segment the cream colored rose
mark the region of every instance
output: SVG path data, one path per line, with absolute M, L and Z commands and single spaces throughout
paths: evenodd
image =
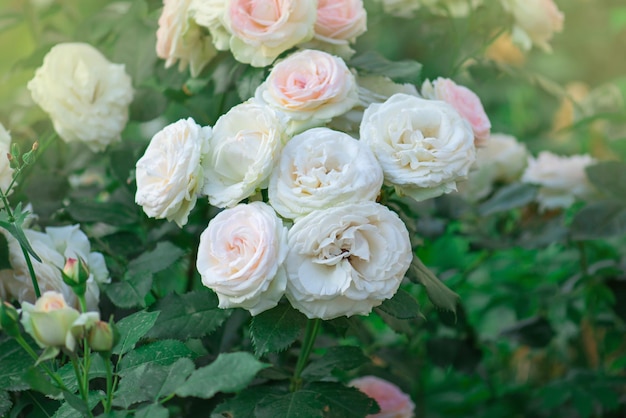
M 254 316 L 277 305 L 285 290 L 287 279 L 282 265 L 287 253 L 287 230 L 269 205 L 259 201 L 248 204 L 242 204 L 221 212 L 210 221 L 208 227 L 201 235 L 196 266 L 202 278 L 202 283 L 218 295 L 220 308 L 230 308 L 239 307 L 248 310 Z
M 44 58 L 43 65 L 36 70 L 34 78 L 27 85 L 35 102 L 49 115 L 59 136 L 66 142 L 79 141 L 85 143 L 93 152 L 101 151 L 109 144 L 120 140 L 120 135 L 128 120 L 128 107 L 134 97 L 130 78 L 124 70 L 124 65 L 111 63 L 97 50 L 88 44 L 80 43 L 62 43 L 53 47 Z
M 590 155 L 559 156 L 547 151 L 541 151 L 536 159 L 528 158 L 528 165 L 522 177 L 522 182 L 539 185 L 539 189 L 536 199 L 539 204 L 540 210 L 566 208 L 570 206 L 578 199 L 585 200 L 594 196 L 596 192 L 588 179 L 585 171 L 586 167 L 597 162 Z
M 503 6 L 513 17 L 515 22 L 512 32 L 513 41 L 525 50 L 530 50 L 533 44 L 541 48 L 546 51 L 552 51 L 549 42 L 552 38 L 554 33 L 562 31 L 564 18 L 563 14 L 558 8 L 553 0 L 501 0 Z
M 230 48 L 235 58 L 239 61 L 257 67 L 263 67 L 271 64 L 280 54 L 296 45 L 309 40 L 313 37 L 317 6 L 317 0 L 304 1 L 298 0 L 228 0 L 225 16 L 225 26 L 232 35 L 230 42 Z
M 477 158 L 469 174 L 467 181 L 459 184 L 459 190 L 464 197 L 470 201 L 477 201 L 485 197 L 491 193 L 495 182 L 509 183 L 518 180 L 521 176 L 527 164 L 528 152 L 524 144 L 520 143 L 512 136 L 499 133 L 491 135 L 486 147 L 477 150 Z
M 279 157 L 283 145 L 288 139 L 281 121 L 275 111 L 264 104 L 252 100 L 232 108 L 225 114 L 219 118 L 214 127 L 212 136 L 209 141 L 208 152 L 203 156 L 204 180 L 203 194 L 208 195 L 210 203 L 217 207 L 231 207 L 253 194 L 257 188 L 266 188 L 268 178 Z
M 2 192 L 6 194 L 8 188 L 12 181 L 14 171 L 11 167 L 7 155 L 10 151 L 11 145 L 11 138 L 9 133 L 0 122 L 0 188 Z
M 192 0 L 163 0 L 164 6 L 158 23 L 156 51 L 158 57 L 166 60 L 165 65 L 167 69 L 179 61 L 179 70 L 183 71 L 189 66 L 192 77 L 196 77 L 217 53 L 209 36 L 205 36 L 200 29 L 190 17 L 190 7 Z
M 403 94 L 396 94 L 382 104 L 372 104 L 365 111 L 360 130 L 361 140 L 369 145 L 382 166 L 386 182 L 395 186 L 400 192 L 408 195 L 419 201 L 438 196 L 456 190 L 456 182 L 466 177 L 475 158 L 474 135 L 468 122 L 450 105 L 442 101 L 429 100 Z
M 315 210 L 323 209 L 346 203 L 365 201 L 374 201 L 378 195 L 383 182 L 383 175 L 381 167 L 370 149 L 363 143 L 344 133 L 324 128 L 315 128 L 306 131 L 292 138 L 284 148 L 279 161 L 271 175 L 268 191 L 269 202 L 281 216 L 291 219 L 299 218 Z
M 255 94 L 256 98 L 286 115 L 289 120 L 288 131 L 294 133 L 300 132 L 308 128 L 321 125 L 346 112 L 358 103 L 358 93 L 355 78 L 342 59 L 321 51 L 311 50 L 304 50 L 293 54 L 274 66 L 265 82 L 258 87 Z
M 349 386 L 355 387 L 377 402 L 380 408 L 380 412 L 372 415 L 368 415 L 367 418 L 413 418 L 415 406 L 410 397 L 397 386 L 383 379 L 373 376 L 365 376 L 350 381 Z
M 367 28 L 367 14 L 363 4 L 363 0 L 318 0 L 317 17 L 314 27 L 315 31 L 314 39 L 311 44 L 311 49 L 322 49 L 331 53 L 347 58 L 354 54 L 354 50 L 350 49 L 350 44 L 354 43 L 357 37 L 364 33 Z
M 143 207 L 144 212 L 150 217 L 176 222 L 181 227 L 186 224 L 190 212 L 196 204 L 197 196 L 203 185 L 203 173 L 201 165 L 201 156 L 206 151 L 211 133 L 211 127 L 199 127 L 192 118 L 180 120 L 167 126 L 153 136 L 143 156 L 137 161 L 136 170 L 137 191 L 135 198 L 136 203 Z
M 458 85 L 453 81 L 449 79 L 439 77 L 431 83 L 428 79 L 422 84 L 422 96 L 428 99 L 439 100 L 445 101 L 457 110 L 470 124 L 474 133 L 474 141 L 476 146 L 484 146 L 489 138 L 490 134 L 491 124 L 487 115 L 478 96 L 468 88 Z
M 86 263 L 90 273 L 87 282 L 86 302 L 88 310 L 97 310 L 99 301 L 99 289 L 98 284 L 110 282 L 110 278 L 102 253 L 92 252 L 88 238 L 80 229 L 79 224 L 60 227 L 49 227 L 43 232 L 28 229 L 24 229 L 25 235 L 37 255 L 41 258 L 41 262 L 30 257 L 41 292 L 54 291 L 62 294 L 68 304 L 75 307 L 79 306 L 78 299 L 71 289 L 63 282 L 61 271 L 69 258 L 82 258 Z M 13 270 L 3 270 L 3 277 L 5 289 L 9 297 L 14 298 L 21 302 L 35 302 L 36 297 L 26 261 L 18 241 L 5 230 L 0 229 L 0 233 L 4 235 L 8 242 L 9 248 L 9 260 Z
M 200 26 L 207 28 L 209 30 L 213 44 L 217 50 L 225 51 L 229 49 L 229 46 L 231 34 L 226 28 L 224 23 L 227 4 L 227 0 L 192 0 L 189 9 L 189 14 L 194 21 Z
M 289 252 L 286 261 L 288 280 L 286 294 L 292 306 L 310 318 L 332 319 L 340 316 L 367 315 L 372 309 L 395 294 L 412 260 L 412 251 L 406 227 L 396 214 L 382 205 L 372 202 L 357 202 L 313 212 L 296 222 L 289 232 L 288 244 Z
M 43 293 L 34 305 L 27 302 L 22 302 L 22 317 L 21 321 L 26 331 L 30 334 L 40 347 L 67 347 L 73 350 L 73 338 L 70 332 L 70 329 L 73 323 L 80 315 L 78 311 L 68 306 L 62 294 L 54 291 L 48 291 Z

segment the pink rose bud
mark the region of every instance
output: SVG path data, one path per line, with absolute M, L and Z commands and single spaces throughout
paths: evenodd
M 373 376 L 365 376 L 351 381 L 349 385 L 355 387 L 377 402 L 380 408 L 380 412 L 372 415 L 368 415 L 367 418 L 410 418 L 414 416 L 413 414 L 415 406 L 410 397 L 405 393 L 401 391 L 399 387 L 383 379 Z
M 97 321 L 89 331 L 88 340 L 90 348 L 94 351 L 101 352 L 110 352 L 116 342 L 118 335 L 115 330 L 109 323 L 102 321 Z
M 491 123 L 478 96 L 468 88 L 458 85 L 453 81 L 449 79 L 439 77 L 431 83 L 428 79 L 422 84 L 422 96 L 428 99 L 441 100 L 449 104 L 464 118 L 470 123 L 474 134 L 475 146 L 484 146 L 486 141 L 490 136 Z

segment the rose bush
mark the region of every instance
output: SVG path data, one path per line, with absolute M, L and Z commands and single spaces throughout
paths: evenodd
M 54 46 L 44 58 L 43 65 L 35 71 L 35 76 L 27 85 L 35 102 L 49 115 L 59 136 L 66 142 L 84 142 L 93 152 L 102 151 L 109 144 L 120 140 L 120 135 L 128 120 L 128 107 L 133 98 L 133 90 L 130 77 L 126 74 L 123 64 L 112 64 L 100 52 L 90 45 L 83 43 L 62 43 Z

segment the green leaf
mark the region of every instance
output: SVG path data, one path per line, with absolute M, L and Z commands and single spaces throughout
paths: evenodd
M 419 62 L 412 60 L 405 60 L 394 62 L 387 59 L 375 51 L 368 51 L 357 56 L 350 60 L 349 66 L 366 73 L 388 77 L 397 82 L 403 82 L 415 84 L 419 83 L 422 66 Z
M 167 108 L 167 101 L 164 95 L 155 89 L 144 87 L 135 90 L 133 101 L 130 106 L 130 119 L 134 121 L 145 122 L 152 120 L 162 115 Z
M 238 391 L 246 387 L 259 371 L 270 365 L 257 360 L 252 354 L 245 352 L 237 352 L 235 353 L 221 353 L 213 363 L 205 367 L 199 369 L 192 373 L 188 380 L 176 390 L 176 394 L 183 397 L 193 396 L 208 399 L 212 397 L 218 392 L 222 392 L 229 393 Z
M 483 216 L 487 216 L 496 213 L 506 211 L 520 207 L 521 207 L 533 201 L 537 193 L 537 187 L 526 183 L 513 183 L 500 189 L 488 200 L 480 205 L 478 208 L 479 213 Z
M 390 299 L 385 300 L 385 301 L 375 309 L 379 309 L 389 315 L 399 319 L 413 319 L 420 316 L 419 304 L 412 295 L 402 289 L 398 289 L 395 295 Z
M 4 234 L 0 234 L 0 270 L 8 269 L 12 269 L 12 266 L 10 262 L 9 255 L 9 250 L 8 243 L 7 239 Z
M 169 413 L 168 409 L 159 404 L 152 404 L 138 409 L 135 414 L 135 418 L 169 418 Z
M 586 167 L 586 171 L 589 181 L 600 190 L 609 195 L 609 197 L 617 199 L 626 200 L 626 163 L 615 161 L 608 161 L 595 165 Z
M 6 416 L 7 412 L 11 409 L 12 405 L 13 405 L 8 392 L 4 391 L 0 391 L 0 416 Z
M 196 354 L 183 343 L 177 340 L 160 340 L 142 346 L 127 353 L 118 364 L 119 374 L 122 376 L 140 366 L 150 364 L 163 365 L 163 366 L 171 364 L 182 358 L 194 358 Z
M 142 307 L 146 306 L 145 297 L 150 291 L 152 286 L 153 280 L 152 274 L 148 273 L 138 273 L 129 278 L 126 276 L 120 281 L 109 284 L 104 286 L 104 290 L 109 298 L 116 306 L 121 308 Z
M 236 84 L 236 88 L 238 95 L 243 102 L 254 96 L 256 90 L 259 85 L 264 81 L 266 77 L 265 70 L 262 68 L 248 67 L 240 78 L 237 79 Z
M 310 391 L 300 391 L 283 395 L 271 395 L 264 398 L 257 406 L 254 411 L 255 418 L 274 418 L 278 417 L 285 418 L 320 418 L 324 417 L 324 402 L 318 399 L 318 394 Z
M 112 351 L 115 354 L 121 355 L 126 353 L 132 349 L 135 345 L 154 325 L 159 315 L 159 312 L 150 312 L 140 311 L 124 318 L 116 324 L 120 335 L 120 339 Z
M 125 64 L 125 70 L 131 77 L 134 85 L 137 86 L 152 75 L 152 71 L 157 59 L 156 52 L 154 46 L 156 43 L 156 32 L 155 28 L 146 24 L 140 20 L 136 19 L 123 27 L 119 35 L 123 39 L 133 41 L 129 42 L 122 40 L 116 43 L 112 58 L 113 62 Z
M 412 261 L 411 268 L 414 274 L 409 276 L 413 282 L 423 285 L 431 302 L 438 308 L 453 312 L 456 316 L 456 308 L 460 299 L 459 295 L 451 290 L 432 273 L 422 262 L 417 256 L 414 256 Z
M 159 242 L 156 246 L 154 250 L 146 252 L 131 261 L 128 266 L 130 276 L 140 273 L 156 273 L 167 268 L 178 260 L 184 255 L 184 251 L 169 242 Z
M 28 383 L 31 389 L 38 391 L 42 393 L 51 397 L 55 398 L 62 394 L 61 390 L 56 385 L 52 383 L 49 377 L 41 372 L 39 368 L 31 367 L 22 375 L 22 380 Z
M 231 313 L 231 311 L 217 308 L 218 302 L 216 295 L 209 291 L 197 291 L 182 295 L 170 294 L 153 305 L 149 310 L 160 310 L 161 314 L 154 327 L 147 336 L 154 338 L 173 338 L 183 340 L 202 337 L 216 330 Z
M 22 374 L 34 364 L 33 360 L 13 338 L 8 338 L 0 342 L 0 389 L 11 390 L 23 390 L 28 388 L 28 384 L 22 380 Z
M 351 370 L 361 366 L 369 361 L 360 348 L 355 346 L 336 346 L 328 348 L 322 357 L 310 363 L 302 372 L 302 376 L 308 379 L 319 379 L 328 377 L 334 369 L 345 370 Z
M 255 348 L 255 353 L 259 357 L 268 352 L 278 352 L 286 349 L 297 339 L 302 329 L 306 323 L 306 317 L 288 304 L 280 304 L 274 308 L 263 312 L 252 318 L 250 329 L 251 338 Z
M 160 365 L 152 363 L 145 363 L 135 368 L 130 372 L 124 374 L 114 395 L 114 399 L 113 404 L 127 409 L 133 404 L 146 401 L 156 402 L 160 398 L 169 395 L 182 385 L 195 368 L 193 361 L 187 358 L 180 358 L 175 363 L 167 365 Z
M 68 392 L 63 392 L 66 400 L 57 410 L 53 416 L 53 418 L 84 418 L 87 414 L 88 410 L 92 410 L 100 401 L 105 394 L 101 391 L 90 391 L 88 400 L 89 402 L 87 407 L 83 400 L 77 396 Z
M 139 218 L 137 209 L 115 202 L 99 202 L 92 200 L 74 200 L 66 208 L 67 211 L 74 220 L 83 223 L 89 223 L 100 222 L 115 226 L 120 226 L 129 225 L 137 222 Z
M 240 391 L 235 397 L 231 398 L 220 404 L 216 408 L 211 414 L 211 418 L 223 418 L 227 417 L 234 418 L 244 418 L 256 416 L 254 414 L 255 408 L 265 396 L 276 393 L 278 389 L 267 386 L 253 386 Z M 280 394 L 284 393 L 282 390 Z
M 571 235 L 574 240 L 582 240 L 606 238 L 618 235 L 622 235 L 626 233 L 626 206 L 623 202 L 612 200 L 605 200 L 592 203 L 581 209 L 575 216 L 570 226 Z
M 57 347 L 46 347 L 41 354 L 37 360 L 35 364 L 36 365 L 38 365 L 44 361 L 53 359 L 60 353 L 60 349 Z
M 74 369 L 71 363 L 67 363 L 56 371 L 68 390 L 75 392 L 78 390 L 78 383 L 76 379 Z M 89 372 L 89 380 L 96 378 L 102 378 L 106 376 L 106 371 L 104 362 L 105 360 L 97 353 L 92 353 L 91 358 L 91 364 Z

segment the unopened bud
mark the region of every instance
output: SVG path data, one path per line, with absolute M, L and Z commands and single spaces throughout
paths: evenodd
M 11 162 L 13 160 L 13 156 L 9 153 L 6 154 L 6 155 L 9 162 Z
M 69 258 L 67 260 L 62 272 L 63 281 L 74 290 L 77 295 L 84 295 L 86 291 L 86 283 L 89 277 L 89 270 L 85 262 L 81 257 L 75 258 Z
M 35 151 L 37 150 L 39 146 L 39 142 L 37 141 L 35 141 L 32 145 L 31 151 Z
M 110 352 L 115 344 L 119 335 L 116 331 L 115 327 L 108 323 L 103 321 L 97 321 L 90 330 L 88 336 L 88 342 L 91 349 L 98 352 Z
M 6 334 L 16 338 L 20 334 L 19 324 L 19 315 L 16 309 L 9 302 L 3 301 L 0 305 L 0 327 Z

